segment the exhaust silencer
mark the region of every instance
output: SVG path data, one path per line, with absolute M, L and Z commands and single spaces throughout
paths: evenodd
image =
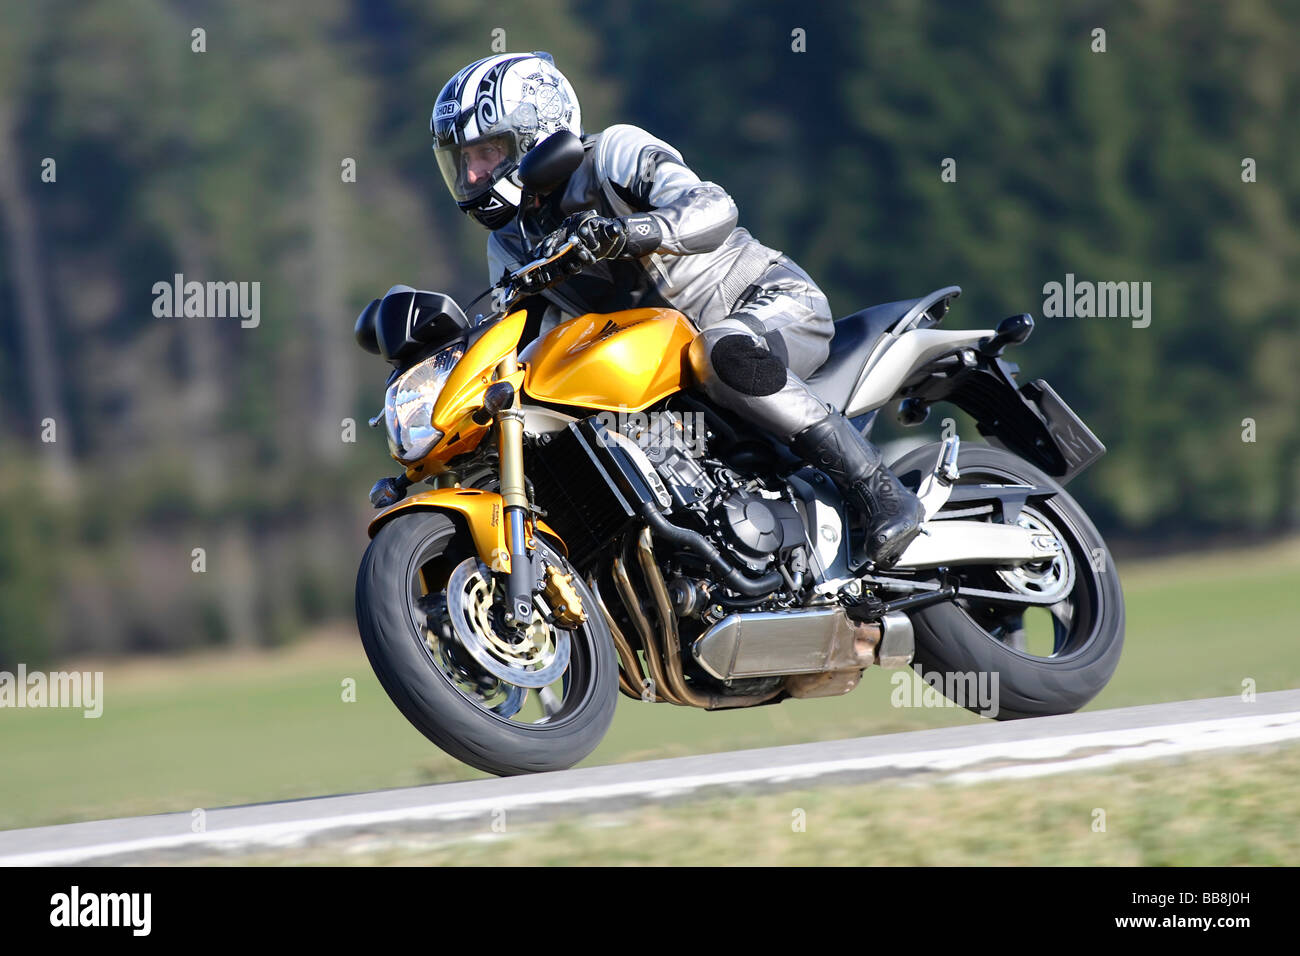
M 858 671 L 875 663 L 875 652 L 881 638 L 881 625 L 855 623 L 849 619 L 841 607 L 797 611 L 738 613 L 723 618 L 691 644 L 693 656 L 703 669 L 719 680 L 786 675 L 812 674 L 848 670 Z

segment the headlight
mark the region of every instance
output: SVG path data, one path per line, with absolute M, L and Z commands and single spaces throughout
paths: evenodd
M 435 404 L 451 372 L 465 351 L 463 343 L 458 343 L 436 353 L 428 359 L 409 370 L 388 388 L 385 401 L 385 415 L 390 451 L 399 461 L 410 462 L 421 458 L 444 436 L 441 431 L 433 427 L 432 420 Z

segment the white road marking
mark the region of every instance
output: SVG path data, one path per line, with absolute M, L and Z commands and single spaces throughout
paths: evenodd
M 791 783 L 836 775 L 880 771 L 940 773 L 943 780 L 959 783 L 1034 777 L 1054 773 L 1103 768 L 1130 762 L 1219 749 L 1247 747 L 1300 739 L 1300 712 L 1285 712 L 1073 734 L 899 753 L 860 756 L 584 786 L 560 786 L 550 790 L 328 816 L 211 828 L 204 833 L 176 833 L 0 855 L 0 866 L 36 866 L 78 863 L 101 858 L 183 849 L 215 852 L 292 846 L 329 831 L 355 831 L 402 822 L 455 821 L 526 808 L 609 802 L 615 810 L 621 797 L 660 798 L 677 796 L 706 788 L 760 783 Z M 252 807 L 219 812 L 249 814 L 266 808 Z M 170 818 L 176 826 L 189 816 Z M 308 811 L 315 801 L 300 801 Z

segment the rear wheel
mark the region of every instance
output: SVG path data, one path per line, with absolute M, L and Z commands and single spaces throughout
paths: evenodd
M 363 647 L 382 686 L 405 717 L 437 746 L 461 761 L 498 776 L 569 768 L 595 750 L 612 721 L 617 696 L 618 666 L 612 641 L 589 591 L 575 572 L 571 580 L 586 611 L 586 622 L 570 632 L 551 624 L 544 601 L 538 597 L 533 621 L 520 631 L 507 626 L 500 614 L 504 588 L 478 559 L 469 537 L 447 514 L 417 512 L 397 516 L 377 532 L 363 559 L 357 580 L 356 611 Z M 539 541 L 541 559 L 566 574 L 574 573 L 563 557 Z
M 1014 568 L 956 567 L 951 570 L 961 584 L 986 590 L 1008 591 L 1044 602 L 1036 606 L 1019 606 L 965 597 L 911 613 L 917 646 L 913 667 L 932 682 L 936 671 L 945 681 L 945 686 L 962 686 L 966 675 L 984 675 L 984 687 L 993 693 L 993 702 L 956 701 L 971 710 L 1000 720 L 1068 713 L 1079 709 L 1099 693 L 1115 672 L 1123 644 L 1125 616 L 1121 583 L 1101 537 L 1082 508 L 1049 476 L 1010 452 L 990 446 L 962 444 L 959 453 L 960 484 L 1025 483 L 1053 489 L 1051 497 L 1030 499 L 1015 521 L 1022 526 L 1054 535 L 1065 547 L 1055 560 Z M 938 443 L 909 452 L 892 467 L 901 480 L 914 490 L 935 463 Z

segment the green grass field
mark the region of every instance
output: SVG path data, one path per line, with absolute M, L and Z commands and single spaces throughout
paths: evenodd
M 334 633 L 280 651 L 157 661 L 66 662 L 57 669 L 103 669 L 105 712 L 96 720 L 68 710 L 0 709 L 0 828 L 228 805 L 482 777 L 434 748 L 398 714 L 374 678 L 358 642 L 345 627 Z M 1300 540 L 1252 552 L 1214 554 L 1119 565 L 1129 611 L 1125 652 L 1113 681 L 1089 710 L 1237 693 L 1250 678 L 1259 692 L 1300 687 L 1300 654 L 1296 654 L 1296 620 L 1300 618 Z M 588 765 L 911 730 L 978 720 L 960 708 L 892 708 L 888 672 L 873 670 L 856 691 L 842 698 L 788 702 L 747 712 L 703 712 L 621 699 L 613 728 Z M 356 702 L 343 702 L 343 681 L 355 679 Z

